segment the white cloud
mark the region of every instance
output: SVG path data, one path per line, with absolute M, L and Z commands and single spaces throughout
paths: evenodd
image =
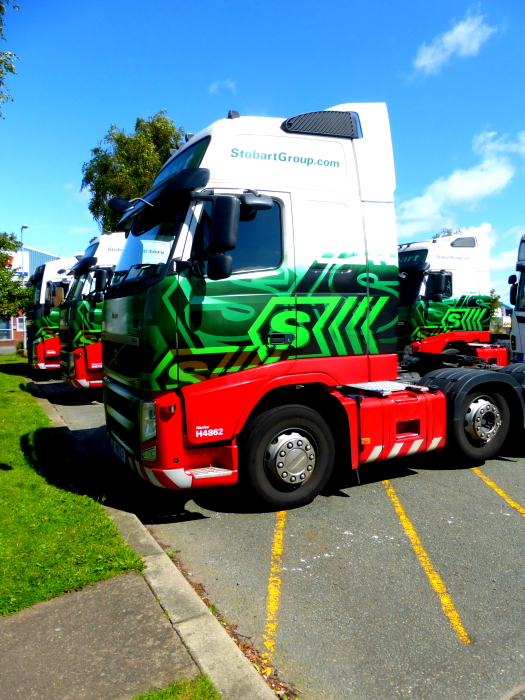
M 462 227 L 461 229 L 462 233 L 466 236 L 487 236 L 490 248 L 492 248 L 496 243 L 498 239 L 498 235 L 495 229 L 493 229 L 492 224 L 485 222 L 478 226 Z
M 454 24 L 450 30 L 435 37 L 430 45 L 422 44 L 413 63 L 415 73 L 425 76 L 438 74 L 443 67 L 448 64 L 453 56 L 464 58 L 474 56 L 478 54 L 482 46 L 497 29 L 488 25 L 484 22 L 485 16 L 478 13 L 473 14 L 469 9 L 464 20 Z
M 419 233 L 436 232 L 443 228 L 456 228 L 455 207 L 475 207 L 483 198 L 500 193 L 511 181 L 517 171 L 506 154 L 518 154 L 525 158 L 525 132 L 519 132 L 516 141 L 509 140 L 508 136 L 497 138 L 497 133 L 484 131 L 473 138 L 473 151 L 483 159 L 479 164 L 467 169 L 458 169 L 449 176 L 440 178 L 426 188 L 423 194 L 400 204 L 397 208 L 398 227 L 400 236 L 413 236 Z
M 211 94 L 219 94 L 223 88 L 229 89 L 235 96 L 236 92 L 236 83 L 229 79 L 222 81 L 215 81 L 209 86 L 208 91 Z
M 507 276 L 496 279 L 491 278 L 491 289 L 495 289 L 496 293 L 501 296 L 501 302 L 506 304 L 510 304 L 510 300 L 509 296 L 510 287 L 508 283 L 508 276 Z M 509 275 L 514 273 L 514 267 L 509 271 Z
M 510 250 L 491 255 L 490 260 L 490 267 L 491 271 L 496 270 L 510 270 L 509 275 L 515 269 L 517 254 L 517 245 Z

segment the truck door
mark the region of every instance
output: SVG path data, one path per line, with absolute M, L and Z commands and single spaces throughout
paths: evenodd
M 338 194 L 326 190 L 321 192 L 307 192 L 294 210 L 294 221 L 300 220 L 295 230 L 297 281 L 297 304 L 298 324 L 303 330 L 303 337 L 298 344 L 298 357 L 328 357 L 362 355 L 395 352 L 397 336 L 397 250 L 390 243 L 390 233 L 374 223 L 367 234 L 374 249 L 367 251 L 363 207 L 358 195 Z
M 258 211 L 255 215 L 244 216 L 241 208 L 238 245 L 231 253 L 233 260 L 233 272 L 230 278 L 215 281 L 207 278 L 206 263 L 199 263 L 199 270 L 185 270 L 180 273 L 177 301 L 178 343 L 177 350 L 179 387 L 186 385 L 295 357 L 294 345 L 296 337 L 294 286 L 295 272 L 290 198 L 288 194 L 264 192 L 272 197 L 274 204 L 271 209 Z M 206 202 L 195 205 L 195 213 L 198 223 L 191 239 L 191 254 L 193 258 L 206 248 L 209 237 L 213 203 Z M 190 256 L 189 245 L 183 257 Z

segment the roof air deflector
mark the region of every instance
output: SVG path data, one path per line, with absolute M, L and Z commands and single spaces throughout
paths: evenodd
M 281 129 L 286 132 L 293 133 L 299 133 L 342 138 L 357 139 L 362 136 L 358 113 L 352 112 L 328 111 L 318 111 L 295 116 L 284 121 L 281 125 Z

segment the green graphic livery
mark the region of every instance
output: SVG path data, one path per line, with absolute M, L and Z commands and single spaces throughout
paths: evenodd
M 82 347 L 100 342 L 100 337 L 102 321 L 102 309 L 103 303 L 86 300 L 78 300 L 71 302 L 67 302 L 61 307 L 60 316 L 60 333 L 61 345 L 67 350 L 71 350 L 77 347 Z
M 284 266 L 263 275 L 215 281 L 184 271 L 177 276 L 168 276 L 139 294 L 110 299 L 105 306 L 105 327 L 112 330 L 104 339 L 104 365 L 108 374 L 141 390 L 162 390 L 171 389 L 286 359 L 329 357 L 397 352 L 397 307 L 398 301 L 397 260 L 367 262 L 349 254 L 326 253 L 309 267 L 297 273 Z M 125 343 L 112 338 L 113 333 L 126 336 Z
M 411 304 L 401 304 L 399 308 L 399 341 L 401 347 L 410 343 L 453 331 L 488 331 L 490 326 L 490 318 L 491 300 L 489 296 L 469 295 L 444 299 L 440 302 L 430 301 L 420 299 Z

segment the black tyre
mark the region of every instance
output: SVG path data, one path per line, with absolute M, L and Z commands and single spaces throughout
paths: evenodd
M 499 452 L 507 436 L 510 423 L 510 411 L 506 400 L 500 393 L 479 389 L 468 394 L 463 401 L 461 409 L 462 421 L 454 421 L 452 433 L 455 444 L 466 457 L 476 460 L 486 460 L 491 458 Z
M 274 508 L 283 509 L 304 505 L 312 501 L 322 490 L 329 480 L 333 467 L 335 452 L 334 439 L 326 422 L 318 412 L 302 405 L 291 404 L 266 411 L 255 418 L 246 429 L 242 442 L 241 461 L 241 480 L 260 500 Z

